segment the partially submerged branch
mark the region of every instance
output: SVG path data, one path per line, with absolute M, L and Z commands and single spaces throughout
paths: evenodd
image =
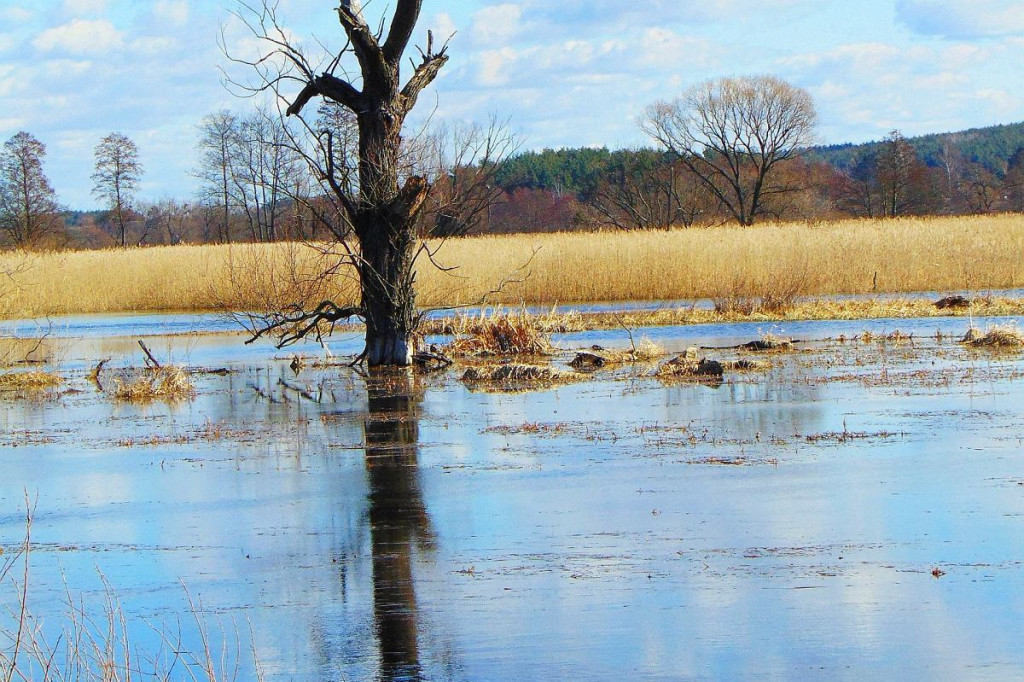
M 252 336 L 245 343 L 250 344 L 264 336 L 269 334 L 277 336 L 276 348 L 282 348 L 297 342 L 314 333 L 318 342 L 322 344 L 324 335 L 330 336 L 338 322 L 345 322 L 354 317 L 360 317 L 364 314 L 359 306 L 339 306 L 331 301 L 322 301 L 313 311 L 306 311 L 297 306 L 279 313 L 272 313 L 257 323 L 255 318 L 250 318 L 254 323 L 251 329 Z

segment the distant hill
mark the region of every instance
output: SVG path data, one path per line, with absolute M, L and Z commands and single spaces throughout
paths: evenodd
M 498 173 L 497 184 L 507 190 L 521 188 L 542 189 L 584 196 L 592 192 L 602 177 L 627 163 L 647 165 L 664 158 L 663 153 L 650 149 L 612 151 L 606 148 L 570 148 L 564 149 L 525 152 L 509 159 Z M 949 133 L 933 134 L 906 139 L 928 165 L 939 166 L 944 142 L 954 142 L 966 160 L 980 163 L 999 176 L 1005 172 L 1007 162 L 1014 153 L 1024 147 L 1024 122 Z M 844 170 L 879 146 L 880 142 L 813 147 L 807 157 Z
M 940 166 L 943 147 L 947 142 L 956 147 L 967 161 L 984 165 L 987 169 L 1001 176 L 1005 172 L 1007 162 L 1017 150 L 1024 148 L 1024 122 L 973 129 L 952 133 L 931 134 L 907 139 L 925 163 L 931 166 Z M 858 145 L 848 144 L 818 147 L 811 149 L 808 157 L 813 160 L 823 161 L 843 170 L 850 168 L 858 159 L 871 154 L 881 143 L 872 142 Z

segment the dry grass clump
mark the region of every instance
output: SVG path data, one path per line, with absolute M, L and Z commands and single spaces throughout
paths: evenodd
M 551 353 L 552 349 L 548 332 L 544 330 L 538 317 L 530 314 L 524 310 L 518 311 L 495 311 L 490 314 L 482 313 L 478 316 L 464 315 L 457 316 L 450 321 L 451 333 L 456 337 L 449 349 L 451 354 L 457 356 L 482 356 L 547 355 Z
M 473 367 L 468 368 L 461 377 L 462 381 L 471 386 L 496 387 L 505 390 L 522 390 L 539 387 L 546 387 L 558 384 L 565 384 L 580 380 L 583 375 L 560 371 L 548 366 L 542 366 L 519 364 L 500 364 L 502 365 Z
M 660 378 L 686 379 L 711 382 L 721 382 L 725 369 L 722 363 L 716 360 L 701 357 L 699 349 L 695 347 L 690 347 L 682 354 L 659 366 L 654 375 Z
M 589 350 L 579 352 L 569 364 L 576 369 L 598 368 L 610 365 L 618 365 L 634 363 L 651 362 L 666 355 L 665 349 L 646 338 L 641 339 L 640 344 L 631 344 L 631 348 L 610 350 L 599 346 L 593 346 Z
M 26 372 L 12 372 L 0 374 L 0 391 L 17 391 L 44 390 L 58 386 L 63 382 L 62 377 L 54 373 L 39 371 L 28 371 Z
M 960 342 L 973 347 L 1003 348 L 1003 349 L 1024 347 L 1024 334 L 1013 325 L 997 325 L 984 332 L 974 327 L 970 328 Z
M 716 360 L 700 356 L 700 350 L 695 347 L 690 347 L 682 354 L 659 366 L 655 372 L 655 376 L 662 379 L 679 379 L 719 384 L 727 372 L 744 372 L 765 371 L 771 367 L 770 363 L 758 360 L 742 359 L 724 361 Z
M 129 378 L 115 378 L 113 395 L 118 400 L 129 402 L 148 402 L 156 400 L 178 401 L 192 398 L 196 394 L 189 373 L 180 366 L 164 366 L 147 368 Z

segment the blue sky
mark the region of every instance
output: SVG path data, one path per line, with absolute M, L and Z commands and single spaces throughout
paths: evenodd
M 485 121 L 491 113 L 510 118 L 528 148 L 597 145 L 616 147 L 646 144 L 635 121 L 649 103 L 673 97 L 690 85 L 720 76 L 772 73 L 811 91 L 820 114 L 819 141 L 829 143 L 878 139 L 894 128 L 910 135 L 1024 121 L 1024 2 L 1008 0 L 425 0 L 419 42 L 429 27 L 439 36 L 453 35 L 450 62 L 417 113 L 452 120 Z M 106 134 L 117 130 L 139 143 L 146 173 L 140 194 L 145 200 L 191 197 L 196 125 L 203 115 L 225 107 L 244 111 L 251 103 L 233 97 L 222 87 L 220 67 L 226 65 L 217 42 L 223 28 L 230 46 L 244 51 L 246 37 L 232 22 L 233 0 L 1 0 L 0 5 L 0 142 L 22 129 L 33 133 L 48 146 L 47 170 L 63 204 L 81 209 L 97 206 L 90 194 L 94 146 Z M 295 36 L 337 44 L 340 33 L 333 10 L 337 0 L 280 0 L 279 15 Z M 388 9 L 388 0 L 363 0 L 368 18 Z

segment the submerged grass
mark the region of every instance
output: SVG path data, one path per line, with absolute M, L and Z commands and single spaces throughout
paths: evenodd
M 429 308 L 490 303 L 512 305 L 638 300 L 714 299 L 723 315 L 771 317 L 801 315 L 800 297 L 828 294 L 1011 289 L 1024 283 L 1024 216 L 1007 214 L 997 216 L 764 224 L 749 228 L 725 226 L 636 233 L 571 233 L 470 237 L 448 241 L 435 259 L 451 272 L 424 265 L 417 274 L 419 304 Z M 290 301 L 326 263 L 324 253 L 293 244 L 265 245 L 196 245 L 39 254 L 12 274 L 13 284 L 0 300 L 0 317 L 32 317 L 89 312 L 209 310 L 258 310 Z M 340 271 L 315 291 L 318 297 L 341 301 L 358 300 L 355 277 Z M 0 271 L 5 271 L 23 256 L 0 253 Z M 847 307 L 844 314 L 866 317 L 868 311 Z M 923 306 L 907 313 L 922 314 Z

